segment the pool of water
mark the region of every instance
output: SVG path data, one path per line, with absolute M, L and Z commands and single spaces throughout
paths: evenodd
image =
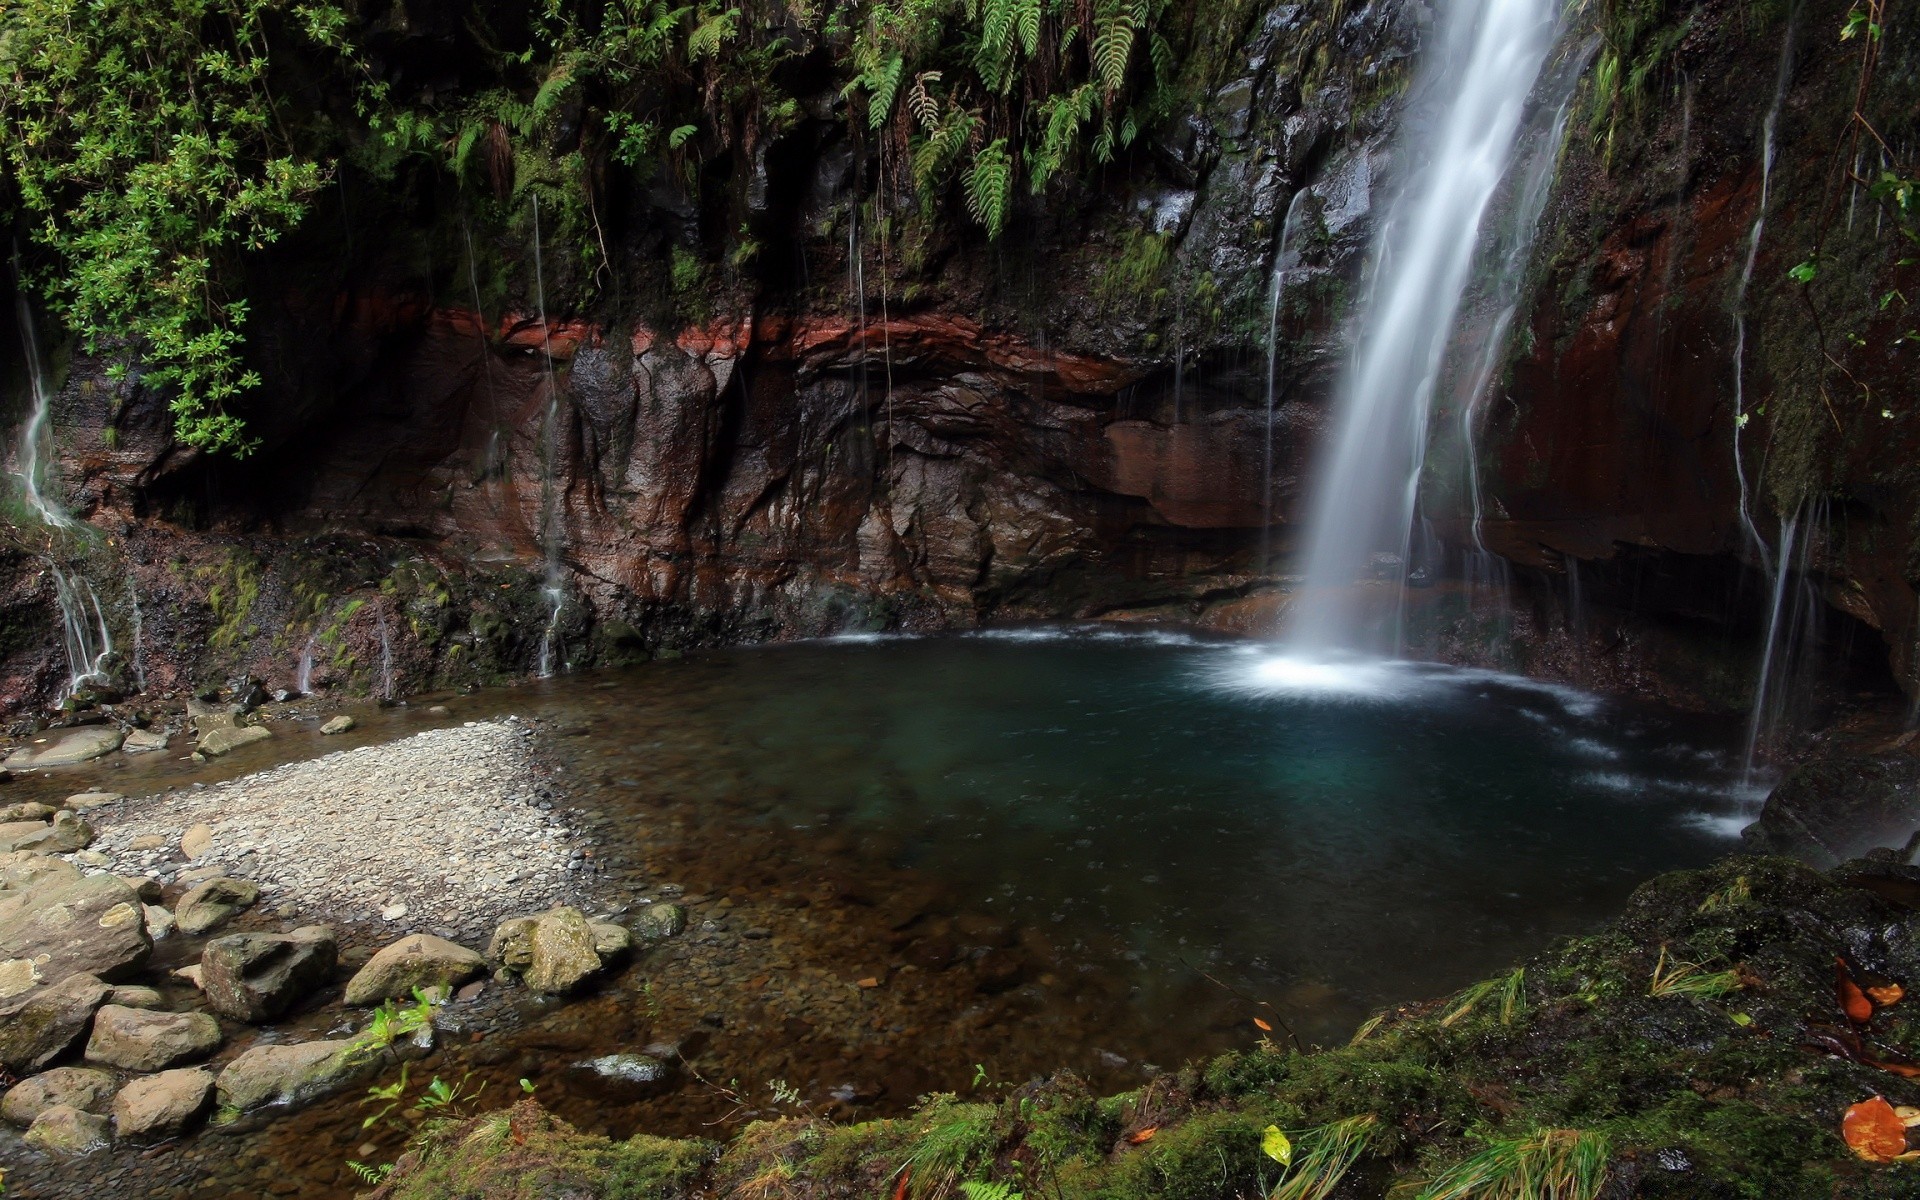
M 508 988 L 447 1010 L 442 1045 L 413 1075 L 484 1082 L 502 1104 L 529 1078 L 548 1107 L 593 1131 L 715 1135 L 785 1105 L 847 1119 L 898 1112 L 929 1090 L 966 1091 L 1065 1067 L 1106 1091 L 1134 1086 L 1157 1070 L 1258 1039 L 1256 1017 L 1318 1043 L 1341 1040 L 1378 1007 L 1446 994 L 1604 921 L 1644 878 L 1724 854 L 1753 799 L 1738 783 L 1737 726 L 1511 677 L 1419 663 L 1305 663 L 1260 644 L 1114 627 L 1044 627 L 936 637 L 860 637 L 725 651 L 466 696 L 359 714 L 363 726 L 345 739 L 320 739 L 317 718 L 281 721 L 277 737 L 206 766 L 158 756 L 104 760 L 82 775 L 16 782 L 23 792 L 97 785 L 131 793 L 223 777 L 443 723 L 514 713 L 539 723 L 563 807 L 598 839 L 596 885 L 604 909 L 675 899 L 693 914 L 687 935 L 624 969 L 592 995 L 556 1005 Z M 405 1131 L 363 1128 L 361 1096 L 344 1094 L 300 1113 L 253 1118 L 157 1155 L 116 1150 L 99 1177 L 153 1196 L 273 1194 L 295 1180 L 303 1197 L 349 1196 L 357 1185 L 344 1162 L 397 1157 Z M 598 1055 L 669 1047 L 682 1058 L 667 1084 L 626 1090 L 581 1068 Z M 285 1036 L 310 1037 L 340 1025 L 325 1008 L 292 1021 Z M 30 1196 L 42 1181 L 31 1169 L 8 1181 Z
M 697 752 L 712 775 L 682 785 L 730 803 L 731 819 L 775 829 L 798 853 L 911 870 L 937 881 L 956 904 L 1040 928 L 1063 956 L 1129 974 L 1131 1002 L 1146 1026 L 1188 1022 L 1198 973 L 1279 1005 L 1292 993 L 1301 1034 L 1335 1038 L 1374 1006 L 1451 989 L 1599 920 L 1648 875 L 1715 857 L 1744 811 L 1727 729 L 1513 677 L 1413 663 L 1305 664 L 1276 657 L 1267 647 L 1160 633 L 1030 628 L 958 637 L 849 639 L 746 650 L 622 678 L 598 716 L 631 734 L 628 757 L 641 772 L 651 751 Z

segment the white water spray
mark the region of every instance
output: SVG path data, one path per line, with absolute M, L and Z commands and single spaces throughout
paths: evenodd
M 58 529 L 71 528 L 74 522 L 59 505 L 45 494 L 44 484 L 50 461 L 50 396 L 38 334 L 27 299 L 16 245 L 13 255 L 13 270 L 15 289 L 15 314 L 19 338 L 25 354 L 32 409 L 22 429 L 16 455 L 15 475 L 28 505 L 44 525 Z
M 311 681 L 318 635 L 311 635 L 305 644 L 298 660 L 295 681 L 295 690 L 304 696 L 311 693 Z
M 1749 418 L 1745 405 L 1744 364 L 1746 341 L 1746 295 L 1757 264 L 1769 208 L 1772 172 L 1775 158 L 1777 126 L 1792 73 L 1795 21 L 1790 15 L 1777 68 L 1773 99 L 1762 126 L 1762 172 L 1760 193 L 1748 239 L 1747 250 L 1733 303 L 1735 335 L 1734 362 L 1733 457 L 1739 492 L 1739 516 L 1745 536 L 1759 558 L 1764 574 L 1775 576 L 1775 565 L 1766 542 L 1760 535 L 1752 517 L 1750 489 L 1741 448 L 1741 433 Z
M 70 576 L 56 564 L 49 562 L 56 589 L 56 601 L 62 616 L 64 646 L 70 667 L 70 679 L 62 697 L 71 696 L 88 684 L 107 682 L 106 664 L 114 649 L 103 608 L 93 587 L 84 579 Z
M 1554 40 L 1556 5 L 1549 0 L 1451 0 L 1442 13 L 1442 39 L 1427 58 L 1420 95 L 1432 109 L 1432 118 L 1411 120 L 1402 140 L 1412 170 L 1376 240 L 1374 286 L 1360 318 L 1357 353 L 1339 397 L 1334 438 L 1321 466 L 1308 533 L 1305 586 L 1291 614 L 1287 637 L 1292 653 L 1314 656 L 1385 649 L 1349 591 L 1368 571 L 1376 553 L 1391 555 L 1396 575 L 1404 569 L 1425 445 L 1428 413 L 1487 210 L 1509 166 L 1531 93 Z

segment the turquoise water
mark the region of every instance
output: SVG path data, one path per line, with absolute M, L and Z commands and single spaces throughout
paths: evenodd
M 1175 634 L 1048 628 L 943 638 L 861 637 L 737 651 L 632 673 L 609 687 L 635 701 L 659 747 L 694 748 L 735 819 L 782 831 L 792 854 L 907 869 L 940 883 L 955 905 L 1039 928 L 1067 962 L 1124 973 L 1141 1016 L 1187 1012 L 1197 972 L 1274 1004 L 1299 996 L 1299 1018 L 1316 1036 L 1337 1036 L 1373 1006 L 1453 989 L 1610 916 L 1633 886 L 1664 869 L 1702 863 L 1727 850 L 1743 804 L 1731 755 L 1738 731 L 1512 677 L 1407 662 L 1330 667 L 1279 661 L 1268 647 Z M 670 689 L 672 716 L 663 726 L 649 692 Z

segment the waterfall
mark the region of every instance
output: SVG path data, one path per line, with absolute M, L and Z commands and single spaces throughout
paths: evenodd
M 565 534 L 563 509 L 558 487 L 557 472 L 560 432 L 560 390 L 553 370 L 547 313 L 544 299 L 543 256 L 537 193 L 533 198 L 534 239 L 537 313 L 541 324 L 542 350 L 548 401 L 542 431 L 542 489 L 541 534 L 545 563 L 544 582 L 541 589 L 549 610 L 538 653 L 537 672 L 540 678 L 550 678 L 557 669 L 564 669 L 564 647 L 559 643 L 560 619 L 567 600 L 561 566 Z
M 1469 276 L 1483 220 L 1514 154 L 1528 100 L 1554 41 L 1556 5 L 1549 0 L 1452 0 L 1443 6 L 1439 44 L 1427 55 L 1417 103 L 1430 106 L 1430 117 L 1414 116 L 1402 138 L 1410 173 L 1376 236 L 1373 285 L 1358 322 L 1357 350 L 1338 397 L 1331 445 L 1321 464 L 1307 534 L 1306 581 L 1291 613 L 1287 639 L 1294 652 L 1310 655 L 1383 649 L 1351 592 L 1380 553 L 1390 554 L 1396 575 L 1404 571 L 1424 453 L 1428 411 Z
M 1828 510 L 1824 500 L 1800 504 L 1781 524 L 1768 605 L 1768 617 L 1749 720 L 1743 765 L 1743 780 L 1751 782 L 1761 746 L 1778 734 L 1787 717 L 1793 691 L 1792 684 L 1804 650 L 1818 636 L 1819 595 L 1810 581 L 1814 535 L 1825 530 Z
M 25 356 L 32 406 L 29 417 L 22 429 L 16 456 L 16 477 L 20 482 L 26 502 L 44 526 L 60 529 L 70 528 L 74 522 L 57 503 L 45 495 L 44 486 L 50 459 L 50 396 L 38 334 L 27 299 L 17 243 L 13 250 L 13 267 L 16 325 Z
M 1278 354 L 1278 325 L 1287 277 L 1297 263 L 1292 244 L 1297 233 L 1307 189 L 1301 188 L 1294 193 L 1286 210 L 1274 259 L 1271 278 L 1265 397 L 1265 423 L 1263 453 L 1262 527 L 1260 560 L 1257 569 L 1262 572 L 1269 570 L 1271 563 L 1271 534 L 1273 522 L 1274 419 L 1275 415 Z
M 317 641 L 317 635 L 310 635 L 299 657 L 295 677 L 295 690 L 303 696 L 311 693 L 311 679 Z
M 59 566 L 49 561 L 48 566 L 54 577 L 57 605 L 61 612 L 64 645 L 70 668 L 70 678 L 62 697 L 72 696 L 87 684 L 107 682 L 106 664 L 114 649 L 103 609 L 92 585 L 85 580 L 71 576 Z
M 137 692 L 146 691 L 146 679 L 144 667 L 144 645 L 142 613 L 136 582 L 130 573 L 128 581 L 131 615 L 132 637 L 132 668 Z
M 1795 20 L 1789 16 L 1775 80 L 1772 102 L 1762 125 L 1762 172 L 1760 194 L 1747 241 L 1747 250 L 1732 305 L 1735 334 L 1734 362 L 1733 457 L 1739 492 L 1739 515 L 1745 537 L 1760 559 L 1763 573 L 1774 577 L 1776 569 L 1752 516 L 1750 493 L 1741 447 L 1741 434 L 1749 416 L 1745 408 L 1744 367 L 1746 340 L 1746 298 L 1762 243 L 1770 199 L 1771 176 L 1775 158 L 1777 126 L 1792 72 Z
M 376 603 L 376 618 L 381 650 L 381 689 L 380 698 L 391 700 L 394 694 L 394 683 L 391 638 L 385 614 L 385 603 Z

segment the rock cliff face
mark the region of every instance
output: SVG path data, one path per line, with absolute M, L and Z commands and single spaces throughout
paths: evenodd
M 291 686 L 304 657 L 315 683 L 374 690 L 502 677 L 537 665 L 622 661 L 717 642 L 1044 616 L 1164 616 L 1260 629 L 1280 606 L 1295 514 L 1364 269 L 1372 215 L 1397 176 L 1396 126 L 1426 10 L 1382 0 L 1366 7 L 1254 6 L 1207 106 L 1071 196 L 1029 201 L 999 244 L 951 229 L 869 228 L 882 174 L 829 92 L 798 129 L 681 196 L 665 185 L 612 197 L 611 285 L 584 280 L 547 246 L 548 277 L 534 276 L 530 238 L 473 224 L 449 195 L 388 190 L 350 176 L 257 271 L 254 342 L 267 382 L 248 417 L 263 446 L 244 462 L 199 458 L 167 440 L 165 402 L 69 353 L 54 404 L 57 492 L 96 536 L 54 535 L 23 522 L 0 569 L 0 693 L 16 711 L 54 696 L 70 675 L 48 557 L 90 585 L 121 676 L 173 688 L 245 670 Z M 1434 648 L 1622 686 L 1658 687 L 1704 701 L 1733 702 L 1769 597 L 1763 574 L 1792 515 L 1833 638 L 1872 630 L 1900 679 L 1912 675 L 1914 588 L 1907 575 L 1916 499 L 1894 314 L 1868 330 L 1874 353 L 1847 350 L 1837 319 L 1831 348 L 1861 380 L 1823 369 L 1783 275 L 1827 216 L 1814 211 L 1851 101 L 1836 4 L 1805 5 L 1777 122 L 1770 87 L 1785 23 L 1701 5 L 1609 133 L 1592 78 L 1582 86 L 1513 353 L 1483 422 L 1484 541 L 1514 566 L 1521 600 L 1494 651 L 1438 588 L 1427 605 Z M 661 239 L 743 217 L 758 250 L 747 264 L 713 264 L 699 287 L 665 283 Z M 1768 125 L 1777 126 L 1767 229 L 1742 299 Z M 1449 546 L 1473 542 L 1461 499 L 1439 488 L 1428 518 Z M 1846 250 L 1861 278 L 1880 279 L 1896 248 L 1856 233 Z M 1745 396 L 1746 507 L 1768 550 L 1748 538 L 1734 460 L 1735 392 Z M 1296 213 L 1283 303 L 1270 311 L 1274 264 L 1288 211 Z M 1569 620 L 1567 582 L 1585 579 L 1599 618 Z M 1734 311 L 1747 313 L 1743 368 L 1736 386 Z M 1844 197 L 1860 231 L 1876 221 L 1871 201 Z M 1612 646 L 1604 670 L 1574 642 Z

